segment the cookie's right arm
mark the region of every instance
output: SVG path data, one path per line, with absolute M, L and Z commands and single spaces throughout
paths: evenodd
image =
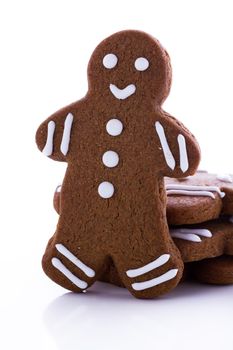
M 36 136 L 36 142 L 38 147 L 42 153 L 54 160 L 61 161 L 65 161 L 70 152 L 72 136 L 72 129 L 74 121 L 74 116 L 71 108 L 67 107 L 65 109 L 61 110 L 54 114 L 41 124 L 37 131 Z

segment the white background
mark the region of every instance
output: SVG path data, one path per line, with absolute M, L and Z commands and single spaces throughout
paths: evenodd
M 173 67 L 173 83 L 171 93 L 164 106 L 166 110 L 179 119 L 195 134 L 200 143 L 203 155 L 201 168 L 221 172 L 233 172 L 232 136 L 233 118 L 233 19 L 232 1 L 178 1 L 146 1 L 119 1 L 77 1 L 63 0 L 18 1 L 0 0 L 0 117 L 1 189 L 0 193 L 1 213 L 0 235 L 1 239 L 0 260 L 1 285 L 0 292 L 0 349 L 114 349 L 213 349 L 232 349 L 233 287 L 211 287 L 185 283 L 163 298 L 151 301 L 134 300 L 125 290 L 99 283 L 91 291 L 81 295 L 70 294 L 50 281 L 42 272 L 40 262 L 47 240 L 54 233 L 57 217 L 52 207 L 53 190 L 63 177 L 65 165 L 48 160 L 37 151 L 34 141 L 34 134 L 39 124 L 55 110 L 83 96 L 86 91 L 86 67 L 91 52 L 102 39 L 118 30 L 127 29 L 141 29 L 157 37 L 170 54 Z

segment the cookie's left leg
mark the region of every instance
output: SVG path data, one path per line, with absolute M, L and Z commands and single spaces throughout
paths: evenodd
M 207 283 L 211 284 L 222 285 L 233 284 L 233 256 L 224 255 L 219 257 L 207 259 L 190 264 L 191 266 L 192 276 L 199 281 L 203 283 Z
M 183 271 L 183 263 L 178 255 L 176 259 L 174 254 L 170 254 L 165 252 L 159 255 L 155 246 L 154 254 L 148 254 L 148 249 L 143 253 L 145 254 L 137 255 L 133 250 L 131 253 L 127 252 L 127 261 L 123 258 L 117 257 L 113 258 L 120 280 L 135 298 L 147 299 L 154 298 L 166 293 L 173 289 L 178 284 L 182 277 Z

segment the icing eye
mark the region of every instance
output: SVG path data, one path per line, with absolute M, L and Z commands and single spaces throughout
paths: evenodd
M 142 57 L 140 57 L 136 59 L 134 64 L 135 68 L 139 71 L 143 71 L 147 70 L 147 69 L 149 66 L 149 62 L 146 58 Z
M 114 68 L 116 65 L 118 61 L 118 59 L 116 55 L 111 53 L 106 55 L 105 55 L 103 59 L 103 64 L 105 68 L 110 69 Z

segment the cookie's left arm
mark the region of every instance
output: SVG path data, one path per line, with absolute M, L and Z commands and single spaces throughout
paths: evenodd
M 166 113 L 164 113 L 163 117 L 155 122 L 155 127 L 158 138 L 159 139 L 161 156 L 165 161 L 164 168 L 162 172 L 164 176 L 174 177 L 185 177 L 194 174 L 199 164 L 200 160 L 200 149 L 198 144 L 194 136 L 177 120 Z
M 41 124 L 37 131 L 36 136 L 36 142 L 39 148 L 43 154 L 49 157 L 54 160 L 61 161 L 67 161 L 67 156 L 71 155 L 72 151 L 72 146 L 71 148 L 72 140 L 72 135 L 74 131 L 75 118 L 74 115 L 72 105 L 71 105 L 55 113 Z

